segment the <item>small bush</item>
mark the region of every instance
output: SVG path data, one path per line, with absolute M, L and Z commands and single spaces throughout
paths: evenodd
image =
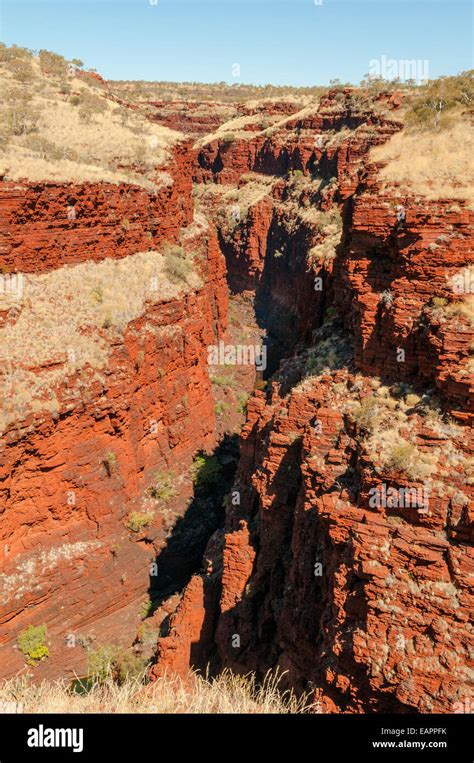
M 126 525 L 127 528 L 133 532 L 139 532 L 150 525 L 154 518 L 154 514 L 150 512 L 132 512 L 129 516 Z
M 391 291 L 387 290 L 384 291 L 379 294 L 379 299 L 382 304 L 386 307 L 390 307 L 392 304 L 394 300 L 394 295 Z
M 220 462 L 216 456 L 197 455 L 194 459 L 190 470 L 194 485 L 197 490 L 209 489 L 213 485 L 218 482 L 220 478 L 221 468 Z
M 64 57 L 52 52 L 40 49 L 39 56 L 40 65 L 43 73 L 53 76 L 58 76 L 62 77 L 66 75 L 68 70 L 68 64 Z
M 354 420 L 360 428 L 371 433 L 380 422 L 380 416 L 381 412 L 380 407 L 380 401 L 374 396 L 362 398 L 360 407 L 352 415 Z
M 141 619 L 145 619 L 152 613 L 153 609 L 153 602 L 149 599 L 144 602 L 143 603 L 140 608 L 140 615 Z
M 104 684 L 111 680 L 122 686 L 126 681 L 140 678 L 144 678 L 146 666 L 148 661 L 144 658 L 136 654 L 117 645 L 111 644 L 109 645 L 101 645 L 97 649 L 89 651 L 88 658 L 88 672 L 85 686 L 99 685 Z
M 405 399 L 406 403 L 409 407 L 413 407 L 417 405 L 421 402 L 421 397 L 416 394 L 412 393 L 407 395 Z
M 162 471 L 157 473 L 155 476 L 155 483 L 148 488 L 148 492 L 151 497 L 157 500 L 160 500 L 166 503 L 170 502 L 174 498 L 178 495 L 178 491 L 175 486 L 176 482 L 176 475 L 172 472 L 166 472 Z
M 103 290 L 101 285 L 99 284 L 92 290 L 91 295 L 91 299 L 96 305 L 102 304 L 103 300 Z
M 116 467 L 117 463 L 117 459 L 116 454 L 112 451 L 107 451 L 105 455 L 105 459 L 106 465 L 107 463 L 111 472 Z
M 386 463 L 386 467 L 390 468 L 408 473 L 415 457 L 417 453 L 415 446 L 408 442 L 404 442 L 394 446 L 391 450 Z
M 239 402 L 237 410 L 238 410 L 238 413 L 246 415 L 247 411 L 248 395 L 244 394 L 241 394 L 239 398 Z
M 9 70 L 12 74 L 14 78 L 18 81 L 22 83 L 26 83 L 31 82 L 34 78 L 34 72 L 33 68 L 31 64 L 28 60 L 24 59 L 16 59 L 11 62 L 9 66 Z
M 34 134 L 28 136 L 24 144 L 30 149 L 36 153 L 39 158 L 49 160 L 53 162 L 59 161 L 65 158 L 65 151 L 44 137 Z
M 33 132 L 37 129 L 37 125 L 39 117 L 38 113 L 26 100 L 19 98 L 4 110 L 3 115 L 4 130 L 11 135 L 18 136 L 26 135 Z
M 101 114 L 107 111 L 108 107 L 106 99 L 102 98 L 96 94 L 83 91 L 80 96 L 73 96 L 70 100 L 71 105 L 79 106 L 79 121 L 85 124 L 89 124 L 97 114 Z
M 49 657 L 49 650 L 46 645 L 47 631 L 47 626 L 43 624 L 39 626 L 30 625 L 18 635 L 18 647 L 24 655 L 29 666 L 34 667 L 41 661 Z

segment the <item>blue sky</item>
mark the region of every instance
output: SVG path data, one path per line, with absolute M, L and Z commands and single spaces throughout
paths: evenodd
M 472 6 L 469 0 L 326 0 L 319 4 L 313 0 L 156 0 L 98 0 L 1 0 L 1 40 L 35 49 L 53 50 L 69 58 L 80 57 L 89 68 L 96 68 L 105 78 L 215 82 L 219 81 L 303 85 L 328 84 L 330 79 L 357 82 L 369 71 L 369 61 L 380 58 L 429 60 L 429 77 L 455 73 L 472 67 Z M 233 64 L 240 64 L 240 77 L 234 75 Z

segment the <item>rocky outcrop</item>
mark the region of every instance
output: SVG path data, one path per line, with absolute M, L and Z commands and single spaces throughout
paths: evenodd
M 342 246 L 342 254 L 335 263 L 334 274 L 335 303 L 355 336 L 355 355 L 357 364 L 365 373 L 412 381 L 418 379 L 425 384 L 433 383 L 443 392 L 443 396 L 453 409 L 472 409 L 472 378 L 467 369 L 473 333 L 469 320 L 452 309 L 464 298 L 453 286 L 453 279 L 463 276 L 471 261 L 470 244 L 474 215 L 472 211 L 449 200 L 434 202 L 389 196 L 368 191 L 355 198 L 346 223 L 347 236 Z M 396 210 L 403 200 L 404 219 L 402 223 L 397 222 Z
M 2 518 L 1 563 L 2 676 L 7 676 L 24 667 L 24 657 L 16 647 L 17 635 L 31 624 L 47 623 L 50 658 L 35 669 L 35 677 L 83 674 L 86 662 L 85 643 L 130 645 L 139 627 L 142 608 L 150 597 L 150 587 L 154 581 L 150 566 L 167 541 L 171 528 L 185 509 L 192 493 L 191 461 L 198 451 L 210 452 L 216 444 L 215 417 L 206 347 L 225 333 L 227 318 L 225 264 L 212 231 L 200 218 L 184 229 L 172 228 L 187 218 L 174 217 L 157 230 L 157 237 L 179 240 L 180 246 L 193 254 L 200 285 L 178 289 L 175 297 L 163 298 L 158 294 L 135 319 L 126 318 L 123 333 L 103 327 L 100 342 L 108 342 L 106 363 L 98 377 L 88 367 L 66 370 L 55 391 L 58 402 L 53 412 L 33 402 L 30 408 L 18 408 L 16 418 L 3 432 L 1 443 L 0 489 Z M 55 226 L 43 210 L 46 234 L 36 238 L 40 253 L 38 270 L 60 264 L 53 253 L 69 262 L 88 258 L 88 249 L 80 246 L 80 233 L 66 225 Z M 91 246 L 96 260 L 111 253 L 94 200 L 108 198 L 104 188 L 96 188 L 97 196 L 90 201 Z M 30 249 L 31 241 L 24 232 L 21 252 L 13 261 L 27 267 L 36 265 Z M 149 490 L 160 482 L 170 486 L 167 496 Z M 128 255 L 128 246 L 111 252 L 120 258 Z M 132 188 L 128 203 L 133 205 L 133 196 L 144 192 Z M 50 189 L 35 189 L 43 200 Z M 106 243 L 92 248 L 104 232 Z M 80 198 L 87 199 L 88 188 L 80 188 Z M 186 212 L 190 197 L 179 202 Z M 70 189 L 56 187 L 56 193 L 67 194 Z M 144 235 L 137 221 L 137 235 Z M 37 375 L 49 370 L 37 368 Z
M 375 96 L 358 89 L 334 89 L 316 104 L 198 105 L 185 112 L 180 103 L 154 103 L 150 118 L 197 136 L 210 129 L 214 135 L 175 148 L 172 182 L 153 195 L 138 186 L 0 184 L 4 210 L 3 270 L 30 273 L 130 257 L 170 241 L 194 256 L 197 280 L 164 298 L 149 299 L 119 335 L 102 324 L 98 333 L 109 342 L 106 365 L 98 376 L 80 368 L 81 396 L 73 396 L 69 377 L 57 388 L 58 408 L 20 407 L 3 435 L 0 479 L 3 567 L 4 674 L 10 675 L 25 664 L 14 642 L 28 624 L 48 623 L 51 657 L 35 669 L 37 677 L 84 670 L 84 640 L 143 645 L 145 625 L 154 632 L 152 679 L 170 670 L 185 675 L 190 667 L 264 672 L 279 667 L 288 686 L 312 696 L 323 712 L 450 712 L 468 697 L 473 525 L 473 464 L 470 290 L 452 285 L 468 268 L 472 213 L 465 202 L 421 197 L 395 186 L 382 189 L 368 151 L 400 129 L 398 93 Z M 255 368 L 208 370 L 206 346 L 220 338 L 235 344 L 256 341 L 265 332 L 270 362 L 256 380 Z M 226 475 L 207 492 L 190 467 L 195 453 L 213 450 Z M 235 435 L 243 418 L 238 466 L 234 478 Z M 17 312 L 1 313 L 2 327 L 15 324 Z M 228 334 L 226 272 L 233 302 Z M 220 122 L 241 117 L 234 136 Z M 155 597 L 156 611 L 148 612 L 147 597 Z M 155 483 L 170 484 L 174 489 L 160 492 Z M 157 564 L 159 581 L 152 580 L 151 565 Z
M 180 228 L 189 225 L 193 218 L 191 167 L 193 156 L 188 143 L 182 142 L 173 148 L 173 159 L 166 168 L 168 177 L 154 193 L 144 188 L 128 184 L 94 183 L 20 182 L 6 181 L 0 182 L 0 268 L 5 272 L 35 273 L 65 265 L 89 261 L 95 262 L 110 257 L 119 258 L 158 247 L 167 241 L 173 243 L 177 241 Z
M 224 534 L 217 532 L 209 543 L 200 576 L 194 577 L 158 646 L 153 676 L 164 672 L 171 652 L 173 669 L 185 674 L 190 665 L 264 674 L 271 667 L 285 670 L 287 684 L 314 697 L 323 712 L 451 712 L 470 695 L 469 663 L 472 559 L 473 440 L 469 424 L 473 385 L 467 362 L 473 339 L 468 306 L 469 290 L 453 290 L 453 277 L 467 270 L 472 211 L 450 199 L 435 201 L 378 189 L 375 167 L 366 160 L 368 146 L 387 137 L 386 121 L 376 135 L 358 122 L 359 138 L 343 139 L 331 159 L 325 150 L 318 157 L 305 132 L 296 136 L 294 149 L 280 152 L 278 161 L 266 159 L 265 172 L 283 174 L 294 168 L 338 179 L 324 195 L 306 182 L 294 193 L 291 177 L 272 186 L 230 231 L 209 195 L 202 200 L 218 226 L 234 289 L 254 289 L 268 327 L 280 331 L 280 354 L 287 355 L 265 391 L 257 391 L 248 403 L 238 470 L 228 504 Z M 199 156 L 201 168 L 219 183 L 245 184 L 242 173 L 260 168 L 264 136 L 224 148 L 209 145 Z M 340 208 L 343 232 L 330 257 L 321 245 L 335 235 L 318 215 L 304 217 L 304 200 L 324 213 Z M 312 118 L 312 129 L 345 129 L 349 115 L 332 113 Z M 198 623 L 215 623 L 206 645 L 189 626 Z

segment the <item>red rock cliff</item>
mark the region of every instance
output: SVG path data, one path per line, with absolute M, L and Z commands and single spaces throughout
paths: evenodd
M 465 204 L 391 195 L 378 189 L 374 169 L 365 159 L 369 145 L 387 138 L 393 125 L 366 115 L 367 122 L 331 156 L 314 148 L 314 133 L 294 137 L 290 152 L 262 150 L 266 137 L 229 145 L 210 144 L 199 155 L 203 176 L 242 187 L 249 169 L 271 173 L 296 168 L 338 181 L 332 187 L 293 189 L 293 178 L 272 185 L 261 199 L 249 205 L 239 190 L 232 201 L 249 211 L 232 226 L 218 212 L 215 193 L 201 199 L 218 226 L 234 290 L 254 288 L 268 327 L 294 356 L 282 364 L 267 392 L 257 391 L 248 404 L 247 421 L 241 435 L 241 457 L 224 530 L 215 534 L 208 545 L 202 574 L 193 578 L 171 621 L 168 635 L 159 640 L 154 676 L 169 667 L 184 673 L 191 664 L 262 673 L 277 666 L 287 671 L 287 684 L 313 694 L 324 712 L 450 712 L 470 694 L 469 660 L 473 524 L 472 433 L 469 427 L 473 382 L 467 366 L 473 328 L 450 284 L 453 276 L 469 264 L 468 248 L 473 216 Z M 313 131 L 355 126 L 346 109 L 310 118 Z M 338 244 L 326 217 L 304 215 L 304 199 L 323 212 L 340 206 L 343 233 Z M 397 221 L 396 206 L 403 204 L 404 217 Z M 331 255 L 322 244 L 332 243 Z

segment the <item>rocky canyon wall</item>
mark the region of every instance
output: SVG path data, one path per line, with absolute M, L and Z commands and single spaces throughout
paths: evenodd
M 170 670 L 185 676 L 190 668 L 284 673 L 283 684 L 310 695 L 322 712 L 450 712 L 472 692 L 470 670 L 473 548 L 472 319 L 469 304 L 469 283 L 473 213 L 467 200 L 419 193 L 399 184 L 383 185 L 371 151 L 403 129 L 400 93 L 371 94 L 351 88 L 335 88 L 316 102 L 269 101 L 256 104 L 148 102 L 150 121 L 188 134 L 174 146 L 163 181 L 154 192 L 135 184 L 0 181 L 0 262 L 5 290 L 0 296 L 1 385 L 4 396 L 0 455 L 2 675 L 25 669 L 17 637 L 29 625 L 47 624 L 50 656 L 34 668 L 35 678 L 85 672 L 87 643 L 120 643 L 141 654 L 148 632 L 152 679 Z M 234 346 L 258 343 L 262 334 L 268 353 L 266 369 L 209 367 L 206 348 L 222 339 Z M 196 455 L 211 455 L 200 482 L 196 477 Z M 7 293 L 9 284 L 17 287 L 22 274 L 22 299 Z
M 210 539 L 201 574 L 192 578 L 158 646 L 153 676 L 170 667 L 184 674 L 190 665 L 264 674 L 269 668 L 286 671 L 284 682 L 314 697 L 322 712 L 452 712 L 470 696 L 472 681 L 468 660 L 472 644 L 469 614 L 472 610 L 472 375 L 469 364 L 473 338 L 468 289 L 455 290 L 452 280 L 469 272 L 473 210 L 458 200 L 421 198 L 407 188 L 382 189 L 368 153 L 371 146 L 390 137 L 397 119 L 371 114 L 357 120 L 332 100 L 332 115 L 309 115 L 291 124 L 292 138 L 277 147 L 265 136 L 210 142 L 198 156 L 197 180 L 213 180 L 217 187 L 204 187 L 199 201 L 216 224 L 227 262 L 231 290 L 254 291 L 257 311 L 283 359 L 266 387 L 249 399 L 236 478 L 228 504 L 225 528 Z M 338 132 L 338 149 L 323 147 L 334 139 L 331 130 Z M 257 174 L 278 174 L 271 182 Z
M 24 657 L 17 648 L 17 636 L 30 625 L 47 624 L 50 658 L 36 667 L 34 677 L 81 674 L 86 670 L 86 642 L 131 644 L 140 624 L 140 612 L 150 595 L 150 565 L 166 542 L 172 525 L 186 506 L 193 485 L 188 470 L 197 451 L 211 451 L 216 444 L 215 415 L 205 348 L 225 333 L 227 317 L 226 267 L 213 232 L 202 218 L 194 218 L 190 168 L 193 152 L 187 143 L 179 148 L 169 169 L 174 181 L 155 194 L 127 185 L 1 182 L 3 301 L 1 332 L 4 346 L 0 492 L 1 497 L 2 631 L 1 660 L 3 677 L 23 669 Z M 180 272 L 163 273 L 163 258 L 137 254 L 165 245 L 194 258 L 189 280 L 180 280 Z M 162 482 L 172 487 L 165 497 L 152 488 Z M 9 286 L 21 283 L 23 294 L 9 294 Z M 58 331 L 57 323 L 71 324 L 71 333 Z M 178 256 L 171 254 L 172 268 Z

